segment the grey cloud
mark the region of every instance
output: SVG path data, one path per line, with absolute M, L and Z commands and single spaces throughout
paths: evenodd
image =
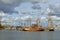
M 52 15 L 60 16 L 60 7 L 58 7 L 54 5 L 49 5 L 49 8 L 55 12 L 51 13 L 49 14 Z
M 50 5 L 49 8 L 53 10 L 54 10 L 55 13 L 60 13 L 60 7 L 58 7 L 54 5 Z
M 4 0 L 3 1 L 1 0 L 0 1 L 0 11 L 2 11 L 6 13 L 13 13 L 13 12 L 17 13 L 18 12 L 14 11 L 14 8 L 18 6 L 19 6 L 22 1 L 20 0 L 13 0 L 13 3 L 12 0 L 8 0 L 10 1 Z M 11 2 L 12 3 L 9 3 L 7 2 Z M 8 3 L 5 2 L 8 1 L 6 2 Z
M 5 13 L 10 13 L 8 14 L 13 13 L 19 13 L 13 9 L 21 4 L 19 3 L 26 2 L 33 2 L 31 3 L 36 2 L 42 1 L 40 2 L 45 1 L 47 0 L 0 0 L 0 11 L 3 11 Z M 37 8 L 39 8 L 38 6 Z
M 10 4 L 16 1 L 17 0 L 0 0 L 6 4 L 8 4 L 6 3 Z

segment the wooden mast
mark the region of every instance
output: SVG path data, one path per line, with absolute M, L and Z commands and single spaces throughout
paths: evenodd
M 52 21 L 52 20 L 49 16 L 48 21 L 48 27 L 52 27 L 53 26 Z
M 52 12 L 49 12 L 48 17 L 49 15 L 48 20 L 48 27 L 53 27 L 51 15 L 49 14 Z
M 40 21 L 39 17 L 38 17 L 36 22 L 38 26 L 39 28 L 40 26 Z

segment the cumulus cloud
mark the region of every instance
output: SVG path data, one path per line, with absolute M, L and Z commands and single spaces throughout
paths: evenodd
M 41 8 L 39 4 L 34 4 L 32 8 L 35 9 L 41 9 Z
M 47 2 L 49 0 L 42 0 L 43 3 Z
M 60 20 L 60 17 L 58 17 L 57 20 Z
M 59 7 L 60 3 L 57 4 L 57 3 L 54 5 L 50 5 L 50 7 L 49 8 L 53 10 L 55 13 L 56 14 L 60 13 L 60 5 Z
M 14 13 L 12 15 L 6 14 L 4 14 L 4 18 L 3 16 L 1 20 L 4 21 L 9 22 L 9 21 L 13 22 L 14 21 L 18 18 L 19 18 L 19 15 Z M 2 14 L 3 14 L 3 13 L 2 12 Z M 5 15 L 6 15 L 6 16 L 5 17 Z
M 41 19 L 46 19 L 46 17 L 41 17 Z
M 22 0 L 0 0 L 0 11 L 2 11 L 6 13 L 12 13 L 17 11 L 14 11 L 14 8 L 20 5 L 21 1 Z
M 18 16 L 17 18 L 16 16 L 15 20 L 19 20 Z
M 60 20 L 60 17 L 56 16 L 50 16 L 50 17 L 53 21 L 56 20 Z M 49 16 L 48 18 L 43 16 L 42 15 L 41 20 L 45 20 L 48 21 Z
M 28 20 L 29 18 L 32 18 L 32 19 L 38 19 L 36 17 L 37 16 L 37 13 L 41 13 L 39 10 L 35 10 L 35 9 L 40 9 L 41 8 L 43 11 L 42 13 L 44 13 L 43 15 L 46 13 L 50 15 L 51 14 L 52 15 L 56 14 L 57 16 L 51 16 L 52 17 L 52 19 L 56 20 L 57 19 L 57 20 L 60 20 L 60 17 L 57 17 L 58 15 L 60 15 L 60 3 L 54 4 L 53 5 L 52 4 L 50 5 L 48 4 L 47 6 L 49 7 L 46 7 L 46 5 L 44 3 L 47 2 L 48 0 L 0 0 L 0 11 L 2 11 L 2 12 L 0 12 L 0 16 L 7 16 L 7 17 L 2 18 L 2 21 L 11 21 L 12 23 L 13 21 L 20 21 L 20 18 L 21 20 L 26 20 L 27 19 Z M 15 14 L 15 13 L 18 13 L 17 11 L 16 11 L 17 9 L 15 11 L 15 8 L 19 6 L 21 9 L 18 8 L 19 14 Z M 46 17 L 43 16 L 41 17 L 41 20 L 46 20 Z M 35 9 L 33 9 L 31 8 L 33 4 L 33 3 L 37 3 L 36 5 L 33 6 L 33 8 L 35 8 Z M 45 9 L 45 7 L 48 8 L 46 9 L 46 12 L 44 12 Z M 6 14 L 9 13 L 10 14 L 11 13 L 14 13 L 10 15 Z M 35 16 L 35 18 L 33 17 L 32 16 Z M 39 4 L 41 2 L 41 5 Z M 22 2 L 24 2 L 23 4 Z M 22 4 L 23 6 L 21 6 Z M 29 6 L 27 6 L 28 4 Z M 45 7 L 43 7 L 45 5 Z M 32 15 L 31 17 L 30 15 Z M 42 3 L 42 2 L 44 2 Z M 27 3 L 25 4 L 25 3 Z M 26 5 L 24 6 L 24 5 Z M 24 8 L 24 7 L 26 7 Z M 23 9 L 21 10 L 21 9 Z M 51 2 L 51 1 L 50 2 Z M 38 2 L 39 2 L 39 3 Z M 23 5 L 24 4 L 24 5 Z M 19 5 L 20 5 L 20 6 Z M 41 6 L 42 5 L 42 6 Z M 26 6 L 27 6 L 27 7 Z M 30 7 L 31 6 L 31 7 Z M 41 7 L 40 6 L 41 6 Z M 21 7 L 22 7 L 22 8 Z M 50 13 L 50 14 L 49 14 Z M 40 15 L 41 16 L 41 15 Z M 11 19 L 11 20 L 10 20 Z
M 52 19 L 55 20 L 59 17 L 56 16 L 51 16 Z
M 49 0 L 29 0 L 33 3 L 43 2 L 44 3 L 48 1 Z
M 60 20 L 60 17 L 56 16 L 51 16 L 52 20 Z
M 26 16 L 27 20 L 29 18 L 32 18 L 32 16 L 28 15 L 30 16 Z
M 0 0 L 3 2 L 7 4 L 7 3 L 10 4 L 14 2 L 16 0 Z
M 33 17 L 29 15 L 27 16 L 21 17 L 22 20 L 32 19 Z
M 58 8 L 60 8 L 60 3 L 56 3 L 55 6 Z
M 57 4 L 52 5 L 54 4 L 50 4 L 48 8 L 46 9 L 45 13 L 50 15 L 53 16 L 53 15 L 60 16 L 60 6 L 59 8 L 60 3 L 55 3 Z
M 48 7 L 46 13 L 49 14 L 50 14 L 54 13 L 54 10 L 53 10 L 49 8 Z
M 0 10 L 5 12 L 6 14 L 7 12 L 10 13 L 16 12 L 16 13 L 18 12 L 13 9 L 21 4 L 19 3 L 26 2 L 39 2 L 39 1 L 43 2 L 41 1 L 45 2 L 47 0 L 0 0 Z
M 42 15 L 41 20 L 47 21 L 47 18 L 43 16 Z
M 4 13 L 5 12 L 0 11 L 0 16 L 2 16 L 3 17 L 9 15 Z

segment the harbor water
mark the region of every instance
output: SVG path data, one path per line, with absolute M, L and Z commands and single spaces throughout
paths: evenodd
M 58 31 L 52 31 L 46 32 L 46 31 L 34 32 L 27 32 L 23 31 L 11 30 L 0 30 L 0 40 L 60 40 L 60 32 Z

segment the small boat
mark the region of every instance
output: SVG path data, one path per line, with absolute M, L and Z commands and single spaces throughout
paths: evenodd
M 54 31 L 54 28 L 52 27 L 48 27 L 48 31 Z

